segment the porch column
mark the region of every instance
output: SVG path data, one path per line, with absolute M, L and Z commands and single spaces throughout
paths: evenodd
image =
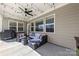
M 3 19 L 2 15 L 0 15 L 0 32 L 2 32 L 2 19 Z

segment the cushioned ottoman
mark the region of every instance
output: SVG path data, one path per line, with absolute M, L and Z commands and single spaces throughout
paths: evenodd
M 33 42 L 29 43 L 28 42 L 28 47 L 29 45 L 32 49 L 36 49 L 38 46 L 39 45 Z

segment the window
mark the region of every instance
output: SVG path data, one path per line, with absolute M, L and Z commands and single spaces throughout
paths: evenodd
M 30 24 L 31 25 L 30 30 L 31 31 L 35 31 L 33 30 L 38 31 L 44 32 L 42 31 L 46 32 L 50 32 L 54 33 L 55 27 L 54 19 L 54 15 L 51 16 L 53 17 L 49 16 L 50 17 L 45 20 L 43 20 L 41 19 L 37 21 Z M 45 19 L 45 18 L 44 17 L 44 19 Z M 35 25 L 34 26 L 34 24 L 35 24 Z
M 43 21 L 38 21 L 40 22 L 36 22 L 36 31 L 43 31 L 43 24 L 44 26 Z
M 31 31 L 34 31 L 34 23 L 31 23 Z
M 47 19 L 46 22 L 46 32 L 54 32 L 54 18 L 49 18 L 51 19 Z
M 11 21 L 9 23 L 9 29 L 12 30 L 16 31 L 17 32 L 23 32 L 23 28 L 24 30 L 23 26 L 23 22 Z
M 19 23 L 18 24 L 18 32 L 22 32 L 23 30 L 23 23 L 21 22 Z
M 10 22 L 9 25 L 10 30 L 12 30 L 17 31 L 17 27 L 16 29 L 17 23 L 15 22 Z

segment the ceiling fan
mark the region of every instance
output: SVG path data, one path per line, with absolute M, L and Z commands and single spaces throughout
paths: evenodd
M 20 6 L 19 9 L 21 9 L 25 14 L 26 17 L 27 15 L 34 16 L 31 14 L 33 11 L 34 10 L 29 10 L 26 8 L 22 9 Z

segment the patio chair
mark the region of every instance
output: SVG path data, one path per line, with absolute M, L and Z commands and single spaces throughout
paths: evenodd
M 12 30 L 4 30 L 4 32 L 2 32 L 1 37 L 2 40 L 6 40 L 16 38 L 16 32 Z
M 44 44 L 47 42 L 47 35 L 43 35 L 38 33 L 31 33 L 31 35 L 29 35 L 28 44 L 31 48 L 35 49 Z
M 18 32 L 17 35 L 17 42 L 21 42 L 23 45 L 27 45 L 28 42 L 24 32 Z

